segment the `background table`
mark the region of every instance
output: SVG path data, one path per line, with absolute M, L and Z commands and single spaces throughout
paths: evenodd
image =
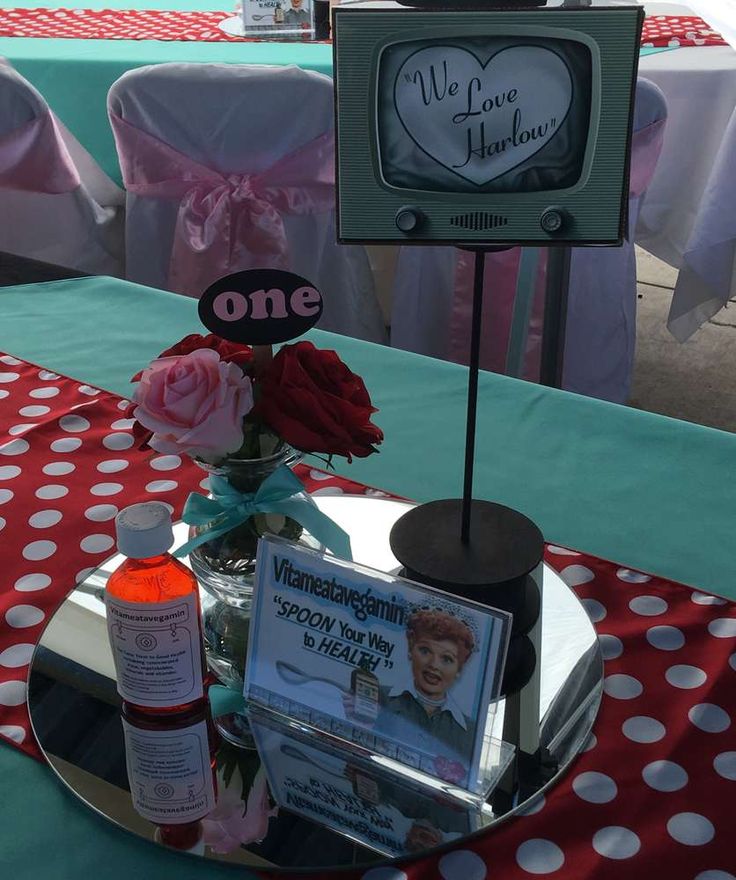
M 680 270 L 668 319 L 668 328 L 679 341 L 684 341 L 724 306 L 736 291 L 736 52 L 730 47 L 685 48 L 641 60 L 640 72 L 663 90 L 667 100 L 669 117 L 662 151 L 654 177 L 642 201 L 635 241 L 659 259 Z M 681 5 L 657 2 L 647 4 L 647 14 L 688 15 L 687 2 Z M 733 41 L 733 26 L 726 35 Z M 721 14 L 731 15 L 724 6 Z
M 731 478 L 736 436 L 492 375 L 481 375 L 475 495 L 511 504 L 536 519 L 549 540 L 584 549 L 619 562 L 733 596 L 732 521 L 736 490 Z M 200 330 L 194 301 L 111 279 L 72 280 L 0 289 L 0 348 L 59 372 L 125 394 L 130 391 L 129 377 L 159 351 L 186 333 Z M 342 469 L 348 476 L 421 500 L 458 494 L 461 483 L 466 371 L 461 367 L 314 331 L 309 335 L 321 346 L 334 346 L 353 369 L 362 374 L 380 411 L 376 419 L 387 435 L 380 454 Z M 203 878 L 203 867 L 185 856 L 157 851 L 118 832 L 74 802 L 51 778 L 48 770 L 8 747 L 0 747 L 0 773 L 7 804 L 0 840 L 0 864 L 9 864 L 12 880 L 49 876 L 63 880 L 93 869 L 100 880 L 137 875 L 182 880 Z M 206 866 L 206 877 L 233 877 L 227 867 Z
M 144 65 L 167 62 L 207 62 L 294 65 L 332 75 L 332 48 L 329 44 L 285 42 L 198 43 L 143 40 L 106 40 L 15 38 L 0 38 L 0 57 L 7 57 L 16 69 L 38 88 L 54 111 L 113 179 L 121 180 L 114 143 L 107 118 L 106 105 L 107 92 L 114 81 L 128 70 Z M 79 6 L 90 9 L 165 9 L 189 11 L 222 11 L 235 6 L 231 0 L 84 0 Z M 66 9 L 71 7 L 69 0 L 9 0 L 8 5 L 25 8 L 40 7 Z M 644 56 L 673 53 L 660 50 L 645 50 Z M 699 55 L 703 50 L 693 50 Z
M 669 50 L 643 50 L 639 72 L 661 86 L 669 103 L 670 118 L 659 166 L 642 206 L 636 240 L 648 251 L 683 272 L 675 291 L 668 323 L 673 334 L 683 341 L 725 305 L 735 291 L 736 231 L 736 93 L 736 54 L 729 46 Z M 114 180 L 121 179 L 106 110 L 106 93 L 114 81 L 126 71 L 139 66 L 170 61 L 293 64 L 330 75 L 332 68 L 332 50 L 330 45 L 293 43 L 210 43 L 17 38 L 0 38 L 0 56 L 4 56 L 42 92 L 55 112 Z M 84 8 L 145 8 L 195 10 L 227 10 L 231 0 L 84 0 Z M 651 0 L 647 5 L 648 14 L 691 14 L 687 6 Z M 69 0 L 12 0 L 12 6 L 68 8 Z M 381 285 L 390 287 L 391 259 L 379 270 Z
M 108 40 L 15 38 L 0 38 L 0 57 L 7 57 L 18 71 L 37 87 L 57 115 L 100 164 L 105 172 L 119 183 L 121 179 L 114 143 L 107 116 L 106 105 L 107 93 L 112 83 L 128 70 L 145 65 L 167 62 L 241 63 L 283 65 L 291 64 L 330 75 L 332 71 L 332 45 L 320 43 L 278 42 L 171 42 L 144 40 Z M 225 11 L 235 6 L 233 0 L 84 0 L 76 5 L 91 9 L 165 9 L 199 11 Z M 73 4 L 63 0 L 10 0 L 6 5 L 25 7 L 70 8 Z

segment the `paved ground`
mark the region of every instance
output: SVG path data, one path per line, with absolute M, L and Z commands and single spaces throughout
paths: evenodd
M 678 343 L 669 333 L 665 325 L 676 275 L 674 270 L 638 249 L 639 295 L 637 325 L 637 344 L 632 393 L 630 405 L 643 409 L 736 433 L 736 302 L 719 313 L 684 344 Z

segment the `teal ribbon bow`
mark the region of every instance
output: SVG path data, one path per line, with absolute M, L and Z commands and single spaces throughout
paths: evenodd
M 211 714 L 214 719 L 228 714 L 242 714 L 246 708 L 245 699 L 241 690 L 220 685 L 211 685 L 208 692 Z
M 255 493 L 240 493 L 223 477 L 212 475 L 209 479 L 212 498 L 195 493 L 190 494 L 185 505 L 182 518 L 185 523 L 203 528 L 199 535 L 190 540 L 173 553 L 178 557 L 185 556 L 198 546 L 226 533 L 256 514 L 277 513 L 294 519 L 320 542 L 344 560 L 352 560 L 350 541 L 348 534 L 317 507 L 310 497 L 296 497 L 305 491 L 304 486 L 286 465 L 282 465 L 263 482 Z

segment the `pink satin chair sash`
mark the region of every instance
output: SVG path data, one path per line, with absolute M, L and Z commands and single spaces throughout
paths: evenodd
M 510 333 L 520 253 L 518 248 L 486 255 L 484 279 L 483 329 L 481 347 L 481 368 L 504 373 L 506 359 L 506 348 Z M 474 268 L 474 255 L 467 251 L 458 251 L 455 269 L 448 352 L 448 359 L 460 363 L 468 363 Z M 666 120 L 660 119 L 633 133 L 632 146 L 629 198 L 638 198 L 645 192 L 653 176 L 662 147 Z M 540 335 L 543 318 L 543 299 L 546 274 L 546 250 L 542 249 L 539 262 L 534 297 L 534 306 L 530 323 L 525 376 L 535 381 L 538 367 Z
M 80 179 L 51 113 L 43 113 L 6 135 L 0 139 L 0 188 L 36 193 L 59 194 L 74 191 L 80 184 Z
M 288 268 L 288 245 L 282 216 L 325 213 L 334 209 L 334 132 L 328 132 L 282 158 L 266 170 L 251 174 L 224 174 L 196 162 L 162 141 L 130 124 L 118 116 L 110 115 L 126 189 L 138 196 L 175 200 L 179 202 L 169 269 L 169 290 L 198 298 L 210 283 L 232 271 L 262 266 Z
M 632 142 L 631 167 L 629 193 L 630 197 L 639 197 L 646 191 L 652 179 L 662 149 L 666 124 L 666 119 L 660 119 L 633 133 Z M 633 229 L 629 232 L 633 234 Z
M 487 254 L 485 259 L 484 276 L 484 297 L 482 313 L 481 368 L 504 373 L 506 357 L 506 345 L 510 332 L 516 288 L 516 279 L 522 250 L 516 247 L 505 251 Z M 454 289 L 450 319 L 448 357 L 454 362 L 467 364 L 469 360 L 475 254 L 469 251 L 457 250 L 454 280 Z

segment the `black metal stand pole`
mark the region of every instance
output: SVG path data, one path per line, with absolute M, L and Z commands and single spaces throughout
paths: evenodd
M 485 259 L 485 249 L 477 248 L 475 254 L 470 359 L 469 366 L 467 413 L 464 480 L 461 531 L 461 542 L 467 546 L 470 539 L 470 526 L 473 483 L 474 455 L 480 346 Z
M 540 372 L 540 384 L 558 388 L 562 387 L 567 309 L 571 252 L 569 247 L 553 247 L 548 249 L 548 257 Z
M 508 250 L 512 246 L 474 245 L 458 245 L 459 249 L 474 253 L 475 257 L 474 268 L 473 300 L 471 330 L 471 341 L 469 367 L 464 480 L 461 516 L 461 543 L 467 546 L 470 541 L 470 527 L 472 504 L 474 457 L 479 369 L 485 261 L 485 254 Z

